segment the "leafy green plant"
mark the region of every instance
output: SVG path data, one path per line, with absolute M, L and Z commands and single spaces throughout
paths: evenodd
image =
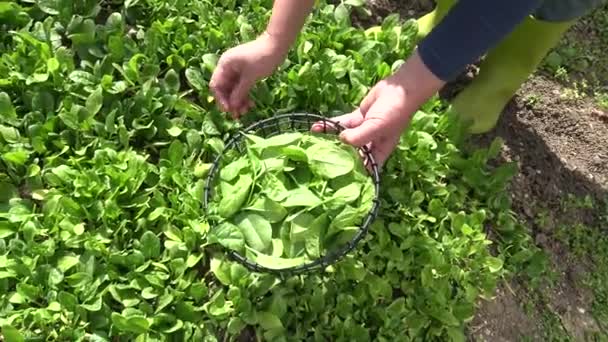
M 221 219 L 220 223 L 210 231 L 209 242 L 216 241 L 226 247 L 236 251 L 267 268 L 290 268 L 307 263 L 352 240 L 363 220 L 372 208 L 375 191 L 373 180 L 366 173 L 361 159 L 355 149 L 328 137 L 297 132 L 277 134 L 267 139 L 248 134 L 245 139 L 245 153 L 221 168 L 218 198 L 214 210 Z

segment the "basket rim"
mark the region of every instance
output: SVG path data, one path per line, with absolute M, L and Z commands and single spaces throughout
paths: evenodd
M 380 194 L 380 181 L 379 168 L 368 146 L 354 147 L 361 151 L 366 158 L 365 165 L 372 168 L 366 168 L 368 175 L 372 178 L 374 186 L 374 197 L 372 201 L 372 207 L 366 215 L 361 224 L 357 225 L 358 230 L 354 237 L 335 251 L 328 252 L 313 260 L 297 266 L 282 268 L 271 268 L 263 266 L 247 258 L 234 250 L 221 246 L 230 258 L 244 266 L 249 270 L 255 272 L 279 275 L 291 274 L 292 275 L 310 272 L 315 270 L 322 269 L 335 264 L 355 249 L 368 232 L 370 226 L 377 216 L 380 204 L 379 198 Z M 225 152 L 230 150 L 239 140 L 245 138 L 245 132 L 254 131 L 259 128 L 265 129 L 263 125 L 284 119 L 305 118 L 310 127 L 317 122 L 323 122 L 323 133 L 328 135 L 329 124 L 338 133 L 346 129 L 340 122 L 321 115 L 303 112 L 296 112 L 276 115 L 255 122 L 244 128 L 239 129 L 226 139 L 224 147 L 214 160 L 208 174 L 204 188 L 203 209 L 207 214 L 209 203 L 210 193 L 212 189 L 211 185 L 216 175 L 222 158 Z M 293 120 L 291 129 L 294 130 Z

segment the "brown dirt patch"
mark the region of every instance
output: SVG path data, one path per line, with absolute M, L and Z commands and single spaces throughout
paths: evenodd
M 435 2 L 432 0 L 395 1 L 390 0 L 368 0 L 366 6 L 371 14 L 370 16 L 360 13 L 354 13 L 352 20 L 354 25 L 364 27 L 376 25 L 389 15 L 394 14 L 399 14 L 400 18 L 417 18 L 431 11 L 434 7 Z
M 517 297 L 517 293 L 522 291 L 519 288 L 507 285 L 502 285 L 496 291 L 494 299 L 483 301 L 477 311 L 475 319 L 470 324 L 467 330 L 469 338 L 474 341 L 494 341 L 498 342 L 520 340 L 526 337 L 531 337 L 538 340 L 542 335 L 542 327 L 534 320 L 530 319 L 529 313 L 526 312 L 522 304 L 523 301 Z
M 506 145 L 502 155 L 505 161 L 517 161 L 521 170 L 512 185 L 515 209 L 528 219 L 533 219 L 535 215 L 530 209 L 539 207 L 559 209 L 569 193 L 581 197 L 589 195 L 600 201 L 608 196 L 608 123 L 603 119 L 607 114 L 594 106 L 593 102 L 586 98 L 578 99 L 569 98 L 566 90 L 556 82 L 543 76 L 535 76 L 522 86 L 514 100 L 507 106 L 497 126 L 492 132 L 476 138 L 474 142 L 481 145 L 487 144 L 496 136 L 503 138 Z M 590 225 L 598 221 L 596 211 L 590 210 L 575 220 Z
M 547 252 L 556 275 L 555 286 L 543 285 L 539 291 L 543 297 L 530 299 L 529 294 L 530 290 L 513 283 L 514 293 L 498 291 L 496 300 L 482 303 L 472 327 L 483 325 L 484 329 L 471 330 L 471 338 L 478 340 L 519 340 L 522 334 L 534 340 L 542 340 L 537 333 L 548 334 L 542 327 L 544 314 L 555 315 L 564 333 L 576 340 L 583 340 L 587 331 L 598 331 L 598 327 L 590 313 L 592 295 L 581 282 L 583 277 L 593 267 L 575 259 L 554 233 L 558 226 L 581 224 L 597 227 L 600 219 L 599 213 L 591 208 L 578 207 L 572 209 L 568 204 L 568 193 L 581 198 L 588 195 L 598 201 L 608 197 L 608 125 L 603 118 L 605 114 L 595 107 L 589 99 L 573 99 L 557 82 L 542 76 L 535 76 L 522 86 L 517 95 L 506 108 L 496 128 L 490 133 L 476 137 L 472 141 L 475 146 L 486 146 L 497 136 L 503 138 L 505 143 L 499 162 L 516 161 L 520 169 L 510 187 L 514 210 L 520 219 L 527 224 L 540 247 Z M 535 301 L 535 310 L 527 315 L 523 314 L 521 306 L 531 300 Z M 505 317 L 511 317 L 510 322 L 505 324 Z

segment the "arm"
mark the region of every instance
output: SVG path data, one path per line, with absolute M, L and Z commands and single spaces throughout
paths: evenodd
M 222 55 L 212 76 L 209 86 L 215 97 L 221 110 L 232 112 L 233 117 L 237 118 L 248 110 L 254 104 L 248 96 L 251 87 L 261 78 L 269 76 L 284 59 L 291 46 L 294 42 L 306 19 L 312 10 L 315 0 L 275 0 L 270 20 L 264 33 L 254 40 L 230 49 Z
M 278 45 L 283 52 L 287 51 L 294 42 L 303 26 L 306 19 L 313 9 L 315 0 L 275 0 L 272 11 L 272 14 L 264 34 L 272 38 Z

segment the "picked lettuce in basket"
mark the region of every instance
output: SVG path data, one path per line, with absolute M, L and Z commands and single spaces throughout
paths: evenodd
M 223 245 L 261 266 L 272 269 L 281 269 L 295 267 L 308 263 L 339 248 L 352 240 L 372 208 L 375 191 L 373 179 L 368 174 L 356 149 L 341 142 L 334 136 L 309 133 L 289 132 L 266 138 L 246 134 L 241 151 L 234 150 L 227 154 L 219 168 L 211 209 L 219 222 L 211 228 L 209 241 Z

